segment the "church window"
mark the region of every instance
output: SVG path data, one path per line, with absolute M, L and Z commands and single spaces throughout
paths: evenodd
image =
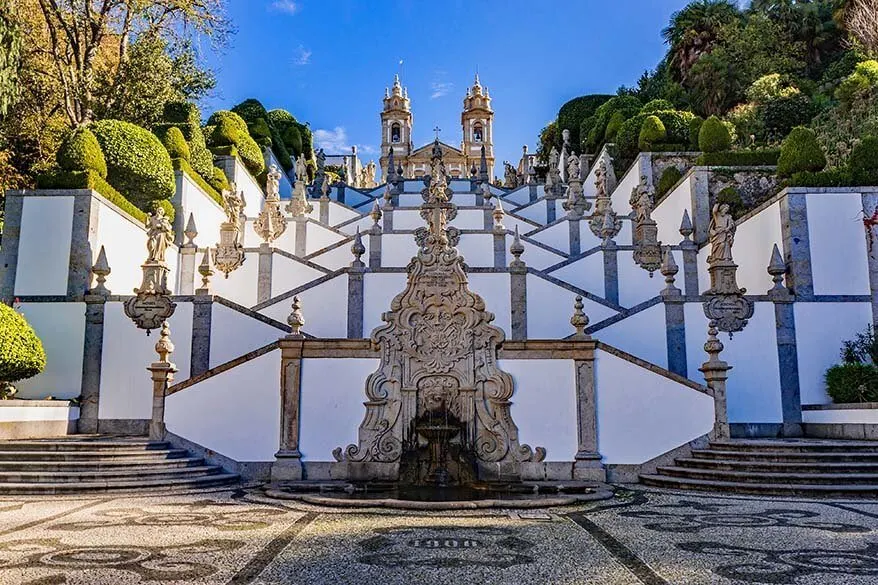
M 391 128 L 391 142 L 395 143 L 399 143 L 401 140 L 401 128 L 398 123 L 394 123 Z
M 483 129 L 481 123 L 475 123 L 473 131 L 473 138 L 474 142 L 478 142 L 479 143 L 483 142 Z

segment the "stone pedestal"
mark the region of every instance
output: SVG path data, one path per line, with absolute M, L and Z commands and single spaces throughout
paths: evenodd
M 153 391 L 152 414 L 149 427 L 149 441 L 164 441 L 166 430 L 164 419 L 166 389 L 173 380 L 173 376 L 178 371 L 174 364 L 166 362 L 154 362 L 147 369 L 151 372 L 153 385 Z
M 280 340 L 281 356 L 281 424 L 279 442 L 279 451 L 275 454 L 276 459 L 271 468 L 271 481 L 293 481 L 303 479 L 303 468 L 299 449 L 301 382 L 301 370 L 304 338 L 289 336 Z
M 596 388 L 594 357 L 596 342 L 589 339 L 585 339 L 576 343 L 582 347 L 577 348 L 575 362 L 578 448 L 575 458 L 573 469 L 573 479 L 577 480 L 600 481 L 606 481 L 606 473 L 601 461 L 601 457 L 598 452 L 597 437 Z
M 84 298 L 86 305 L 86 314 L 83 353 L 80 416 L 78 423 L 78 432 L 92 434 L 98 432 L 98 423 L 104 323 L 106 296 L 97 294 L 87 294 Z

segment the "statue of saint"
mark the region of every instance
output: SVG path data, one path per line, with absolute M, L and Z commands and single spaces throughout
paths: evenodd
M 164 264 L 168 245 L 173 240 L 173 229 L 162 207 L 158 207 L 154 214 L 149 215 L 146 223 L 147 231 L 147 247 L 148 253 L 147 262 L 152 262 Z
M 647 183 L 647 176 L 641 176 L 639 185 L 632 190 L 632 195 L 629 202 L 635 213 L 635 223 L 642 223 L 651 219 L 651 213 L 653 208 L 652 189 Z
M 596 197 L 606 197 L 607 195 L 606 191 L 607 169 L 605 161 L 601 160 L 595 172 L 596 179 L 595 183 L 596 189 Z
M 328 180 L 324 180 L 321 186 L 321 197 L 324 199 L 328 199 L 331 188 L 330 183 Z
M 245 202 L 243 197 L 243 193 L 237 193 L 235 185 L 233 183 L 231 191 L 224 190 L 222 194 L 224 199 L 225 209 L 228 218 L 228 222 L 238 226 L 240 222 L 240 218 L 243 213 L 245 206 Z
M 279 199 L 279 193 L 281 174 L 277 166 L 272 164 L 267 175 L 266 186 L 266 199 Z
M 712 217 L 709 227 L 709 240 L 711 248 L 711 252 L 707 259 L 708 263 L 721 262 L 733 262 L 732 249 L 736 228 L 735 222 L 730 213 L 730 208 L 728 204 L 715 204 L 712 211 Z
M 559 160 L 559 156 L 558 152 L 554 146 L 553 146 L 550 152 L 549 157 L 549 166 L 550 170 L 558 168 Z
M 303 184 L 307 183 L 307 169 L 303 153 L 301 154 L 296 161 L 295 173 L 297 182 L 301 181 Z
M 568 157 L 567 164 L 567 176 L 568 182 L 572 180 L 580 180 L 580 163 L 579 158 L 576 154 L 572 154 Z
M 325 166 L 325 155 L 324 151 L 321 147 L 316 154 L 316 163 L 318 172 L 322 172 Z

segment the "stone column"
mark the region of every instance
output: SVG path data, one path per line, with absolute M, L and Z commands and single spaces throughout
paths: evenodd
M 102 356 L 106 295 L 90 293 L 84 296 L 86 307 L 81 386 L 81 393 L 80 416 L 78 423 L 78 432 L 82 433 L 93 434 L 98 432 L 98 423 L 101 377 Z
M 783 426 L 782 435 L 786 437 L 802 436 L 802 415 L 794 307 L 795 298 L 783 284 L 784 275 L 788 271 L 778 248 L 775 243 L 768 270 L 774 281 L 774 287 L 768 291 L 768 296 L 774 304 L 776 324 L 776 330 Z
M 726 390 L 726 383 L 728 376 L 728 371 L 733 368 L 719 359 L 719 355 L 724 348 L 722 343 L 718 340 L 717 335 L 716 322 L 710 321 L 708 332 L 708 339 L 704 346 L 705 351 L 709 354 L 709 359 L 699 369 L 703 374 L 707 384 L 711 389 L 713 394 L 715 410 L 715 423 L 713 433 L 715 439 L 730 439 L 730 432 L 728 420 Z
M 299 448 L 302 357 L 304 339 L 288 336 L 280 340 L 281 356 L 281 377 L 280 381 L 281 403 L 281 425 L 278 451 L 275 455 L 276 459 L 271 468 L 271 481 L 302 480 L 303 470 Z
M 873 321 L 873 326 L 878 330 L 878 192 L 871 192 L 862 194 L 864 211 L 864 217 L 872 223 L 867 237 L 870 238 L 867 242 L 868 258 L 868 267 L 870 283 Z
M 612 240 L 608 240 L 602 246 L 604 266 L 605 299 L 618 305 L 619 301 L 618 264 L 618 255 L 617 244 Z
M 193 299 L 193 314 L 190 368 L 190 377 L 202 374 L 210 369 L 210 357 L 213 297 L 207 293 L 196 295 Z
M 99 215 L 99 204 L 90 192 L 86 195 L 75 195 L 74 200 L 72 230 L 67 287 L 67 296 L 80 300 L 88 289 L 91 278 L 91 269 L 93 261 L 93 255 L 92 242 L 96 241 L 97 235 Z
M 483 209 L 483 225 L 485 230 L 493 230 L 494 223 L 493 218 L 493 207 L 489 205 Z
M 329 225 L 330 199 L 327 197 L 321 197 L 319 201 L 319 221 L 325 225 Z
M 548 196 L 552 194 L 547 193 L 547 198 L 545 199 L 547 215 L 547 224 L 553 223 L 556 219 L 556 205 L 554 197 L 550 198 Z
M 348 301 L 347 324 L 347 337 L 353 339 L 359 339 L 363 338 L 364 302 L 364 277 L 365 267 L 359 266 L 352 266 L 348 274 Z
M 195 282 L 196 258 L 197 248 L 184 246 L 180 248 L 180 277 L 179 290 L 181 295 L 190 295 L 194 294 Z
M 792 293 L 800 300 L 813 297 L 814 293 L 811 260 L 806 195 L 802 193 L 787 193 L 787 196 L 780 199 L 781 227 L 783 240 L 784 260 L 788 269 L 787 284 Z
M 523 340 L 527 338 L 527 268 L 525 262 L 520 258 L 524 251 L 524 247 L 520 241 L 517 224 L 516 226 L 513 243 L 510 247 L 510 251 L 515 258 L 509 263 L 511 303 L 511 340 Z
M 534 203 L 538 198 L 538 192 L 536 183 L 531 183 L 528 185 L 529 193 L 529 202 Z
M 581 244 L 580 217 L 568 217 L 569 231 L 569 252 L 571 256 L 579 255 L 581 252 Z
M 167 322 L 163 322 L 160 338 L 155 347 L 157 353 L 159 357 L 158 361 L 154 362 L 147 368 L 151 373 L 153 388 L 152 414 L 149 429 L 149 441 L 163 441 L 166 433 L 164 418 L 166 391 L 172 381 L 177 370 L 176 366 L 168 360 L 174 349 L 170 339 L 170 332 Z
M 505 230 L 493 230 L 494 268 L 505 268 L 507 264 L 506 259 L 506 249 L 505 242 L 506 235 Z
M 263 242 L 260 246 L 258 252 L 257 298 L 257 303 L 265 302 L 271 298 L 273 251 L 269 243 Z M 298 255 L 298 231 L 300 226 L 304 226 L 304 223 L 297 223 L 296 244 Z
M 369 268 L 381 268 L 381 248 L 382 234 L 380 226 L 376 224 L 372 226 L 369 235 Z
M 23 208 L 23 195 L 9 191 L 6 197 L 2 246 L 0 246 L 0 302 L 11 305 L 15 298 L 15 284 L 17 268 L 19 243 Z
M 393 209 L 392 205 L 384 205 L 383 210 L 382 223 L 383 221 L 382 230 L 385 233 L 389 233 L 393 231 Z
M 294 217 L 295 227 L 295 233 L 294 254 L 300 258 L 306 256 L 307 242 L 307 232 L 308 218 L 305 216 Z
M 577 341 L 576 359 L 574 359 L 577 408 L 577 424 L 578 446 L 573 469 L 573 479 L 578 480 L 606 481 L 606 474 L 601 464 L 601 457 L 598 452 L 597 435 L 596 388 L 594 360 L 596 342 L 589 340 Z
M 709 173 L 706 168 L 700 168 L 696 167 L 693 172 L 690 178 L 691 184 L 691 207 L 693 215 L 692 219 L 694 222 L 694 242 L 699 245 L 705 243 L 708 239 L 708 229 L 711 217 L 711 212 L 709 198 Z

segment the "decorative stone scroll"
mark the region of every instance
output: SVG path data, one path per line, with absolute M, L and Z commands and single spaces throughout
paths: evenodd
M 595 209 L 589 220 L 589 225 L 591 230 L 594 235 L 601 238 L 605 241 L 609 241 L 621 230 L 622 224 L 612 207 L 612 201 L 607 189 L 607 168 L 605 160 L 601 160 L 596 171 L 596 179 L 595 183 L 596 189 Z
M 544 460 L 545 450 L 520 444 L 510 410 L 514 386 L 513 378 L 497 366 L 498 348 L 504 339 L 504 331 L 490 324 L 495 316 L 486 310 L 483 298 L 469 290 L 464 262 L 455 247 L 460 232 L 449 224 L 457 212 L 440 152 L 434 149 L 429 186 L 422 191 L 421 216 L 428 224 L 415 232 L 419 251 L 409 264 L 406 289 L 393 299 L 389 312 L 382 314 L 385 324 L 373 330 L 371 338 L 381 357 L 380 366 L 366 380 L 366 415 L 359 429 L 358 443 L 333 451 L 337 461 L 346 463 L 355 477 L 358 463 L 368 467 L 370 477 L 398 478 L 399 466 L 404 454 L 416 450 L 421 439 L 416 430 L 416 422 L 441 411 L 461 422 L 456 440 L 474 455 L 479 472 L 507 477 L 520 477 L 520 462 Z
M 629 202 L 632 208 L 633 234 L 633 258 L 638 265 L 649 272 L 650 277 L 661 267 L 663 258 L 661 243 L 657 240 L 658 232 L 657 223 L 651 218 L 655 189 L 647 183 L 647 176 L 642 176 L 639 185 L 633 189 Z
M 135 324 L 138 328 L 147 330 L 147 336 L 152 329 L 160 328 L 162 323 L 173 315 L 176 305 L 170 298 L 171 292 L 167 287 L 167 278 L 170 270 L 166 263 L 166 254 L 168 246 L 174 239 L 173 227 L 160 206 L 154 214 L 149 215 L 146 223 L 147 231 L 147 260 L 142 266 L 142 281 L 139 288 L 133 289 L 136 296 L 127 300 L 124 304 L 125 313 Z
M 731 334 L 742 330 L 754 313 L 754 302 L 744 296 L 746 289 L 739 287 L 736 281 L 737 265 L 733 262 L 732 251 L 736 228 L 735 222 L 731 215 L 729 205 L 725 204 L 716 204 L 713 208 L 711 221 L 709 225 L 709 237 L 710 253 L 707 259 L 710 278 L 710 288 L 703 295 L 709 298 L 703 303 L 704 313 L 708 319 L 715 322 L 718 330 Z
M 254 222 L 254 231 L 267 243 L 273 242 L 285 232 L 287 225 L 286 219 L 280 208 L 279 182 L 282 175 L 276 165 L 271 165 L 267 179 L 265 204 Z
M 241 242 L 242 234 L 241 226 L 245 204 L 242 193 L 238 194 L 234 188 L 230 191 L 223 191 L 224 205 L 228 220 L 220 225 L 220 241 L 213 251 L 213 263 L 227 278 L 230 273 L 242 265 L 245 259 L 245 253 Z

